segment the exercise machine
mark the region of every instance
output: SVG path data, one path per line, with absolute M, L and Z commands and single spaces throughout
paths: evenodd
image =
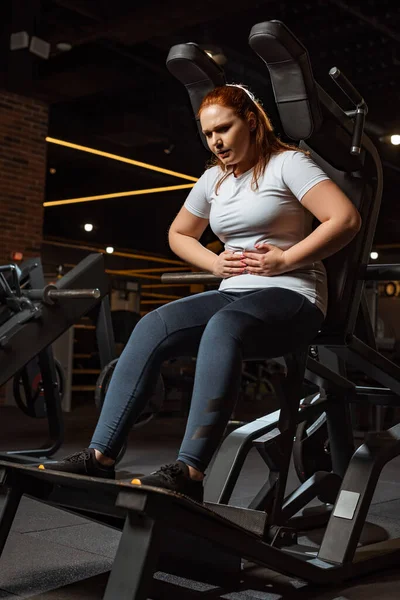
M 379 211 L 382 191 L 382 168 L 376 148 L 362 130 L 367 105 L 348 81 L 335 70 L 332 75 L 356 105 L 352 111 L 344 111 L 315 83 L 306 49 L 281 22 L 272 21 L 256 25 L 250 35 L 250 43 L 269 68 L 276 101 L 284 130 L 311 152 L 313 158 L 345 192 L 358 208 L 363 222 L 361 231 L 348 246 L 325 261 L 328 274 L 330 302 L 326 321 L 313 344 L 365 369 L 381 386 L 378 390 L 364 389 L 362 393 L 342 375 L 309 356 L 307 347 L 284 357 L 286 375 L 278 381 L 281 410 L 267 421 L 252 424 L 254 431 L 229 447 L 222 445 L 213 467 L 228 491 L 222 500 L 210 473 L 206 490 L 208 501 L 204 506 L 164 490 L 133 486 L 129 482 L 97 481 L 92 478 L 47 471 L 41 472 L 26 466 L 0 461 L 1 482 L 8 491 L 0 522 L 0 551 L 4 546 L 21 497 L 25 493 L 51 505 L 67 509 L 108 525 L 122 528 L 122 536 L 103 600 L 142 600 L 161 597 L 167 590 L 173 598 L 172 584 L 153 580 L 154 572 L 160 570 L 220 586 L 230 591 L 239 588 L 246 575 L 242 560 L 317 584 L 335 583 L 395 564 L 400 560 L 400 541 L 393 540 L 357 548 L 374 489 L 384 464 L 400 454 L 400 424 L 370 437 L 354 453 L 349 412 L 350 401 L 399 403 L 400 370 L 355 334 L 358 328 L 367 340 L 368 322 L 362 293 L 364 280 L 369 276 L 368 261 Z M 316 414 L 322 404 L 327 417 L 333 472 L 322 472 L 285 499 L 285 489 L 294 436 L 298 425 L 304 377 L 317 383 L 326 394 L 305 409 Z M 168 61 L 182 81 L 187 83 L 194 109 L 204 93 L 223 82 L 222 70 L 194 44 L 181 44 L 171 50 Z M 250 508 L 229 507 L 230 474 L 237 471 L 238 461 L 233 460 L 241 451 L 243 439 L 257 447 L 270 469 L 269 479 L 262 486 Z M 333 494 L 336 499 L 320 548 L 297 544 L 295 515 L 310 495 Z M 216 281 L 211 275 L 191 274 L 194 279 Z M 195 91 L 198 80 L 202 82 L 197 97 Z M 248 356 L 248 360 L 264 358 Z
M 64 432 L 60 393 L 60 380 L 51 348 L 51 344 L 83 316 L 90 313 L 96 324 L 96 333 L 101 365 L 105 365 L 115 358 L 115 349 L 108 298 L 109 284 L 104 268 L 104 257 L 100 254 L 91 254 L 54 284 L 46 284 L 40 258 L 29 259 L 19 269 L 13 264 L 0 267 L 0 386 L 13 377 L 17 376 L 18 392 L 20 378 L 29 380 L 29 365 L 35 362 L 40 373 L 43 392 L 43 404 L 40 409 L 37 404 L 38 396 L 31 395 L 26 397 L 26 410 L 37 417 L 37 411 L 42 410 L 48 421 L 48 440 L 38 448 L 3 452 L 1 457 L 20 462 L 37 462 L 39 458 L 50 458 L 63 443 Z M 30 382 L 25 380 L 24 393 L 30 394 Z

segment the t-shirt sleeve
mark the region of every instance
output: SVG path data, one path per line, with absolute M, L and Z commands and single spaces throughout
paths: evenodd
M 289 151 L 285 153 L 282 165 L 282 178 L 284 183 L 300 202 L 307 192 L 318 183 L 325 180 L 329 180 L 328 175 L 308 156 L 302 152 L 294 151 Z
M 208 187 L 208 179 L 207 175 L 208 171 L 205 171 L 191 190 L 184 203 L 185 208 L 194 215 L 205 219 L 209 219 L 210 207 Z

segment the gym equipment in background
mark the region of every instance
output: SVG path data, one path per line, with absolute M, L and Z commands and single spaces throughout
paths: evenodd
M 90 313 L 96 325 L 96 335 L 101 365 L 105 366 L 115 358 L 115 350 L 108 299 L 109 282 L 104 269 L 104 257 L 99 254 L 91 254 L 84 259 L 55 284 L 46 285 L 40 258 L 30 259 L 21 265 L 20 273 L 15 265 L 0 266 L 0 386 L 19 373 L 14 387 L 20 406 L 33 416 L 46 416 L 48 424 L 48 439 L 37 448 L 2 452 L 2 456 L 10 460 L 21 462 L 37 462 L 38 458 L 47 458 L 53 455 L 63 442 L 64 430 L 60 393 L 60 386 L 63 380 L 61 371 L 57 371 L 51 344 L 83 316 Z M 34 392 L 31 386 L 40 371 L 40 385 Z M 36 373 L 33 377 L 33 358 L 36 362 Z
M 35 357 L 16 374 L 13 379 L 13 395 L 16 404 L 21 411 L 28 416 L 34 418 L 45 418 L 47 414 L 45 395 L 44 377 L 42 374 L 38 357 Z M 57 359 L 53 359 L 56 373 L 56 381 L 61 403 L 63 398 L 65 389 L 65 374 L 61 364 Z

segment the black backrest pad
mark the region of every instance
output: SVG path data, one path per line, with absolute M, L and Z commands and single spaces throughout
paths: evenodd
M 281 21 L 269 21 L 253 26 L 249 38 L 249 44 L 265 63 L 269 71 L 279 114 L 285 134 L 293 140 L 304 140 L 311 136 L 313 132 L 319 129 L 322 119 L 316 87 L 307 50 Z
M 209 150 L 207 142 L 201 130 L 200 124 L 197 116 L 200 105 L 205 95 L 215 87 L 225 85 L 226 81 L 222 68 L 205 53 L 197 44 L 191 43 L 173 45 L 168 55 L 166 63 L 168 69 L 185 87 L 188 91 L 192 107 L 195 114 L 200 135 L 204 145 Z
M 302 141 L 301 146 L 311 151 L 312 158 L 344 192 L 358 209 L 362 219 L 362 227 L 352 242 L 340 251 L 324 261 L 327 270 L 329 295 L 327 317 L 324 324 L 323 331 L 324 336 L 345 338 L 353 332 L 360 303 L 363 284 L 362 279 L 368 262 L 380 207 L 382 192 L 382 167 L 376 148 L 365 134 L 362 140 L 362 152 L 360 156 L 351 156 L 350 151 L 353 123 L 340 108 L 323 90 L 318 88 L 323 117 L 323 122 L 319 130 L 308 139 L 306 144 Z
M 342 338 L 351 331 L 353 327 L 348 325 L 349 312 L 356 296 L 360 297 L 362 283 L 358 276 L 361 248 L 361 243 L 363 239 L 363 234 L 361 230 L 350 244 L 332 256 L 324 260 L 328 278 L 328 313 L 323 328 L 324 335 L 338 336 Z M 345 193 L 350 198 L 361 214 L 363 219 L 363 229 L 368 226 L 367 215 L 374 195 L 371 186 L 362 178 L 355 174 L 337 170 L 304 143 L 301 143 L 302 147 L 311 151 L 312 158 Z

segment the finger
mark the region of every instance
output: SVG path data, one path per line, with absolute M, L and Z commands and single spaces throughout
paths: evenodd
M 260 266 L 256 267 L 252 266 L 254 267 L 248 267 L 247 270 L 250 273 L 257 273 L 257 274 L 264 271 L 264 269 Z
M 236 261 L 242 258 L 243 255 L 240 254 L 240 255 L 232 253 L 233 254 L 229 254 L 224 258 L 227 260 L 232 261 Z
M 247 258 L 245 262 L 246 266 L 260 266 L 260 260 L 258 259 L 253 259 Z
M 227 262 L 225 266 L 229 268 L 231 267 L 242 268 L 246 267 L 247 265 L 248 264 L 244 261 L 236 261 L 232 262 Z
M 245 269 L 245 268 L 241 266 L 240 268 L 236 267 L 226 267 L 223 272 L 229 275 L 237 275 L 242 274 Z

